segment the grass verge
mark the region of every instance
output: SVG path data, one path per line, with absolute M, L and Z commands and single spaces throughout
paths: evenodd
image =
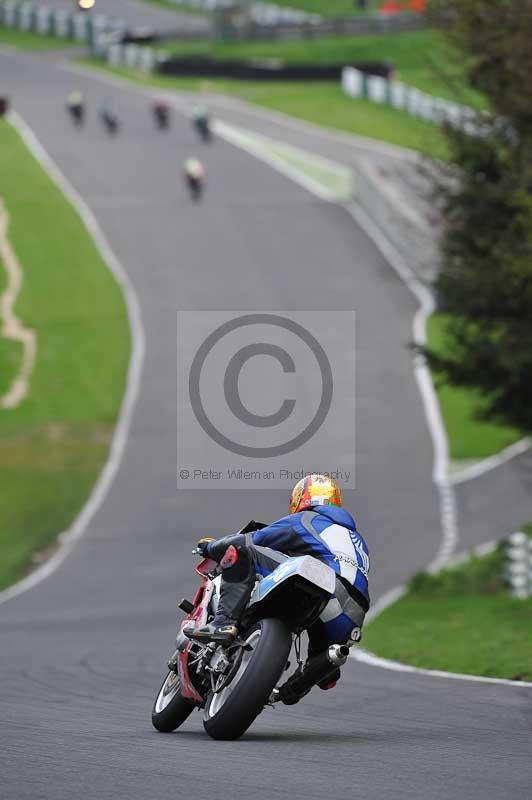
M 126 78 L 141 85 L 171 90 L 212 93 L 216 92 L 240 97 L 252 103 L 274 110 L 329 128 L 360 135 L 416 150 L 430 157 L 446 159 L 448 151 L 444 136 L 437 126 L 415 119 L 407 114 L 385 106 L 379 106 L 363 100 L 354 100 L 344 95 L 339 85 L 327 82 L 296 83 L 262 82 L 243 82 L 220 79 L 210 80 L 195 78 L 176 78 L 108 66 L 100 62 L 84 60 L 85 65 Z
M 377 11 L 381 3 L 381 0 L 368 0 L 366 9 L 362 10 L 354 0 L 322 0 L 276 0 L 276 5 L 283 6 L 308 12 L 318 14 L 324 17 L 352 16 L 355 14 L 365 14 Z M 187 8 L 193 13 L 210 13 L 208 12 L 200 12 L 195 8 L 190 6 L 186 6 L 182 3 L 172 3 L 171 0 L 143 0 L 147 2 L 155 3 L 176 8 L 183 11 Z
M 183 2 L 172 2 L 172 0 L 143 0 L 143 2 L 150 4 L 155 5 L 192 16 L 202 16 L 206 17 L 211 16 L 211 11 L 205 10 L 188 5 Z
M 532 680 L 532 599 L 522 600 L 511 597 L 501 583 L 502 554 L 498 550 L 486 556 L 473 558 L 464 564 L 432 576 L 421 573 L 411 581 L 407 595 L 384 612 L 364 629 L 364 646 L 379 656 L 423 668 L 518 680 Z
M 7 46 L 22 50 L 42 51 L 76 46 L 77 43 L 68 39 L 52 36 L 41 35 L 30 32 L 4 27 L 0 25 L 0 46 Z
M 524 433 L 514 428 L 500 425 L 479 419 L 478 414 L 482 407 L 482 396 L 477 390 L 454 387 L 444 383 L 437 376 L 436 383 L 438 397 L 449 440 L 451 460 L 483 459 L 495 454 L 524 437 Z M 443 313 L 430 316 L 427 327 L 428 346 L 438 353 L 444 353 L 446 346 L 445 331 L 446 317 Z
M 396 79 L 400 80 L 430 94 L 480 108 L 486 107 L 485 98 L 468 86 L 463 58 L 445 39 L 439 32 L 430 30 L 377 35 L 363 35 L 350 37 L 320 38 L 296 41 L 252 42 L 175 42 L 164 47 L 177 54 L 188 55 L 194 53 L 208 55 L 223 59 L 246 58 L 277 58 L 287 63 L 308 62 L 323 64 L 345 64 L 369 61 L 388 61 L 394 66 Z
M 72 206 L 40 167 L 11 126 L 0 119 L 0 191 L 11 218 L 8 234 L 24 273 L 24 283 L 16 305 L 16 314 L 37 333 L 37 360 L 30 382 L 30 393 L 16 410 L 0 409 L 0 473 L 3 481 L 0 496 L 0 589 L 19 579 L 54 541 L 58 533 L 67 528 L 87 498 L 106 459 L 125 384 L 130 347 L 126 310 L 122 294 Z M 14 374 L 16 354 L 4 359 L 7 343 L 0 338 L 0 387 L 5 387 Z

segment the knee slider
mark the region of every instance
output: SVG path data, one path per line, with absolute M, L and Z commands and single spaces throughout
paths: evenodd
M 221 568 L 225 570 L 232 567 L 236 565 L 239 559 L 239 554 L 237 549 L 234 545 L 230 545 L 227 549 L 223 557 L 220 562 Z
M 238 582 L 246 580 L 249 577 L 251 566 L 246 547 L 230 545 L 219 563 L 222 570 L 224 579 L 230 582 Z

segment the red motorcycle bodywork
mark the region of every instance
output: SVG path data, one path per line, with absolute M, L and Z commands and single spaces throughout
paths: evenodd
M 196 567 L 196 572 L 201 576 L 202 580 L 193 601 L 194 608 L 181 623 L 180 631 L 192 622 L 196 628 L 207 623 L 208 608 L 213 589 L 213 584 L 209 577 L 217 568 L 217 563 L 210 559 L 205 559 Z M 204 703 L 204 699 L 195 688 L 189 675 L 188 664 L 192 642 L 183 651 L 178 653 L 178 666 L 182 696 L 200 704 Z

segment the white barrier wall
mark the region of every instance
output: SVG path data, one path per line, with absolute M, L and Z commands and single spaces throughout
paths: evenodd
M 532 596 L 532 539 L 526 533 L 518 531 L 512 534 L 504 543 L 505 563 L 504 576 L 512 594 L 516 597 L 524 599 Z
M 149 72 L 154 71 L 157 64 L 168 57 L 167 52 L 149 47 L 132 44 L 126 44 L 112 43 L 104 45 L 105 49 L 105 56 L 109 65 L 116 67 L 126 67 L 132 69 L 139 69 L 145 72 Z
M 446 122 L 455 127 L 461 127 L 468 132 L 474 133 L 479 131 L 478 114 L 467 106 L 452 102 L 423 92 L 416 88 L 394 80 L 389 80 L 376 76 L 366 76 L 354 67 L 345 67 L 342 73 L 342 88 L 345 93 L 354 98 L 364 98 L 376 103 L 386 103 L 413 116 L 420 118 L 426 121 L 440 124 Z
M 64 38 L 71 38 L 77 41 L 92 43 L 94 39 L 103 34 L 111 32 L 118 34 L 125 31 L 126 27 L 124 23 L 109 18 L 101 14 L 93 16 L 74 11 L 74 4 L 72 11 L 62 8 L 56 8 L 45 6 L 40 3 L 26 2 L 17 2 L 13 0 L 0 0 L 0 25 L 11 27 L 44 35 L 53 35 Z

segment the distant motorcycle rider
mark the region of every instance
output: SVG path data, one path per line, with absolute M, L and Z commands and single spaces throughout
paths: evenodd
M 184 174 L 185 180 L 192 198 L 195 200 L 199 200 L 202 194 L 206 177 L 206 173 L 202 163 L 197 158 L 191 157 L 186 160 L 184 166 Z
M 212 641 L 229 645 L 238 635 L 239 620 L 249 601 L 257 574 L 267 576 L 289 557 L 310 555 L 325 563 L 336 572 L 335 596 L 331 599 L 317 621 L 309 629 L 309 657 L 323 651 L 331 644 L 343 644 L 349 639 L 354 628 L 361 628 L 370 604 L 368 589 L 369 555 L 366 543 L 356 528 L 355 519 L 342 507 L 342 494 L 335 481 L 324 475 L 314 474 L 307 476 L 297 483 L 292 492 L 289 507 L 289 515 L 272 524 L 252 533 L 230 535 L 219 540 L 201 539 L 197 547 L 201 554 L 219 562 L 223 573 L 217 614 L 212 622 L 200 628 L 188 627 L 183 630 L 188 637 L 203 642 Z M 319 684 L 323 689 L 332 688 L 340 674 L 338 669 L 333 678 L 324 685 Z
M 79 91 L 73 91 L 68 96 L 66 105 L 67 111 L 71 117 L 75 125 L 79 127 L 83 124 L 85 116 L 85 104 L 83 94 Z
M 110 101 L 105 100 L 100 107 L 99 113 L 100 119 L 107 132 L 111 135 L 115 135 L 119 132 L 120 126 L 120 120 Z
M 201 139 L 206 143 L 210 142 L 212 137 L 211 120 L 210 113 L 206 107 L 199 105 L 194 107 L 192 114 L 193 123 Z
M 158 98 L 153 102 L 152 109 L 156 125 L 161 130 L 165 130 L 169 128 L 170 124 L 170 104 L 163 98 Z

